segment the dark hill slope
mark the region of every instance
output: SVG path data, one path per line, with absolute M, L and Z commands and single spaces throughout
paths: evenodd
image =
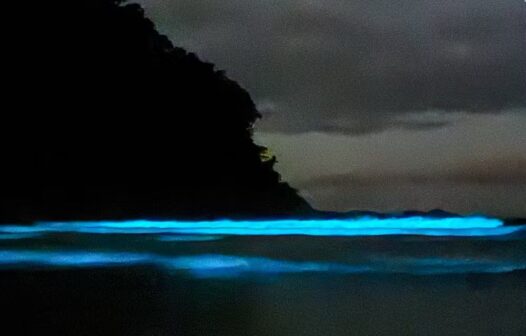
M 263 148 L 252 141 L 252 127 L 259 115 L 249 94 L 236 83 L 194 55 L 174 46 L 165 36 L 159 34 L 139 6 L 116 0 L 55 0 L 51 1 L 24 1 L 3 5 L 3 16 L 13 21 L 9 30 L 4 30 L 5 77 L 10 85 L 4 91 L 4 116 L 1 149 L 2 165 L 0 199 L 0 221 L 126 218 L 276 216 L 309 212 L 311 207 L 273 171 L 274 160 L 262 161 Z

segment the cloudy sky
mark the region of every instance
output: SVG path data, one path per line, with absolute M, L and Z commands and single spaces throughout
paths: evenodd
M 249 90 L 265 118 L 257 124 L 257 141 L 270 147 L 279 160 L 278 171 L 317 208 L 335 210 L 364 209 L 388 211 L 441 208 L 464 213 L 480 212 L 506 216 L 526 216 L 526 2 L 521 0 L 259 0 L 139 0 L 160 30 L 171 38 L 175 44 L 196 52 L 203 59 L 214 63 Z

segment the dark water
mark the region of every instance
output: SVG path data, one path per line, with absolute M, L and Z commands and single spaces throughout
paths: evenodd
M 171 232 L 139 233 L 99 233 L 39 230 L 17 230 L 13 227 L 0 233 L 0 293 L 5 331 L 15 328 L 9 335 L 319 335 L 526 335 L 526 238 L 523 231 L 500 235 L 460 236 L 397 235 L 339 237 L 290 235 L 184 235 Z

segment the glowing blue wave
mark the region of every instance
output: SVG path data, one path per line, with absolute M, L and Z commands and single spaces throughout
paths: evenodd
M 502 273 L 526 269 L 526 262 L 502 259 L 496 260 L 483 260 L 440 258 L 391 258 L 383 260 L 372 260 L 366 263 L 353 264 L 312 261 L 304 262 L 272 259 L 261 257 L 251 257 L 211 254 L 207 254 L 171 257 L 145 253 L 128 253 L 77 251 L 43 251 L 9 250 L 0 252 L 0 268 L 18 268 L 38 266 L 48 266 L 74 268 L 127 266 L 132 265 L 152 265 L 174 271 L 185 272 L 196 278 L 233 278 L 245 276 L 268 276 L 284 274 L 313 273 L 348 274 L 376 274 L 394 273 L 420 275 L 441 274 L 485 273 Z
M 62 266 L 76 267 L 99 266 L 105 266 L 126 265 L 151 262 L 151 255 L 145 254 L 110 252 L 76 251 L 47 251 L 7 250 L 5 251 L 0 251 L 0 265 L 5 266 L 12 266 L 21 267 L 27 265 Z
M 360 254 L 359 259 L 344 257 L 334 261 L 300 261 L 272 259 L 261 256 L 244 256 L 207 253 L 201 249 L 209 245 L 200 245 L 198 255 L 179 255 L 181 248 L 170 249 L 172 242 L 198 243 L 219 240 L 228 235 L 260 235 L 265 236 L 282 235 L 335 236 L 414 235 L 431 236 L 498 236 L 511 234 L 522 230 L 526 232 L 525 226 L 504 226 L 500 220 L 479 217 L 457 218 L 435 218 L 413 217 L 388 219 L 366 218 L 327 220 L 218 221 L 185 222 L 181 221 L 146 221 L 39 223 L 29 226 L 0 226 L 0 241 L 31 239 L 50 239 L 49 250 L 0 250 L 0 268 L 39 267 L 107 267 L 137 265 L 150 265 L 177 272 L 183 272 L 197 278 L 228 278 L 244 276 L 269 276 L 283 274 L 313 273 L 349 274 L 384 273 L 433 274 L 456 273 L 495 273 L 526 269 L 526 261 L 523 254 L 498 256 L 499 255 L 479 256 L 473 260 L 468 257 L 448 258 L 441 255 L 413 256 L 375 256 L 373 252 Z M 75 234 L 79 237 L 84 234 L 118 234 L 112 240 L 99 244 L 99 237 L 84 237 L 82 244 L 98 246 L 93 250 L 70 251 L 58 246 L 63 242 L 54 236 L 62 233 Z M 130 252 L 114 251 L 115 246 L 127 246 L 128 235 L 143 235 L 136 238 L 145 239 L 144 252 Z M 99 249 L 107 243 L 105 251 Z
M 391 273 L 421 275 L 444 274 L 485 273 L 503 273 L 526 269 L 526 262 L 520 262 L 505 260 L 482 260 L 435 258 L 425 258 L 389 259 L 382 262 L 372 262 L 357 264 L 334 263 L 324 262 L 301 262 L 277 260 L 265 258 L 216 255 L 199 255 L 176 258 L 164 265 L 179 270 L 185 270 L 195 277 L 200 278 L 223 278 L 253 275 L 270 275 L 300 273 L 362 274 L 382 274 Z
M 14 240 L 29 239 L 38 237 L 42 236 L 42 233 L 36 232 L 23 232 L 21 233 L 0 233 L 0 240 Z
M 209 254 L 211 255 L 184 256 L 175 258 L 166 262 L 164 266 L 170 269 L 182 271 L 187 271 L 191 275 L 198 278 L 231 278 L 243 276 L 272 275 L 302 273 L 321 273 L 344 274 L 357 274 L 375 271 L 366 265 L 349 265 L 341 263 L 317 262 L 303 262 L 279 260 L 259 257 L 247 257 Z
M 198 235 L 300 235 L 323 236 L 363 236 L 386 235 L 416 235 L 439 236 L 494 236 L 511 234 L 524 228 L 516 226 L 504 226 L 501 220 L 481 217 L 437 218 L 416 217 L 404 218 L 392 218 L 382 219 L 365 217 L 363 218 L 322 220 L 275 220 L 253 221 L 232 221 L 228 220 L 188 222 L 182 221 L 149 221 L 145 220 L 116 222 L 79 222 L 57 223 L 42 223 L 32 226 L 16 226 L 0 227 L 0 232 L 9 233 L 31 233 L 66 232 L 104 234 L 175 234 Z
M 156 239 L 160 240 L 158 241 L 167 242 L 205 242 L 214 241 L 222 239 L 222 236 L 218 236 L 198 235 L 162 235 Z

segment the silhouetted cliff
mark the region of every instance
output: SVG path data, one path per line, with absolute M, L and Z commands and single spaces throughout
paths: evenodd
M 165 36 L 159 34 L 138 5 L 126 4 L 119 0 L 59 0 L 55 1 L 27 1 L 4 5 L 3 14 L 14 21 L 3 44 L 7 50 L 6 76 L 9 86 L 5 89 L 2 157 L 0 221 L 158 217 L 276 216 L 309 211 L 311 207 L 273 171 L 274 160 L 262 160 L 263 148 L 252 141 L 252 127 L 259 115 L 248 93 L 211 64 L 203 62 L 195 55 L 173 45 Z

